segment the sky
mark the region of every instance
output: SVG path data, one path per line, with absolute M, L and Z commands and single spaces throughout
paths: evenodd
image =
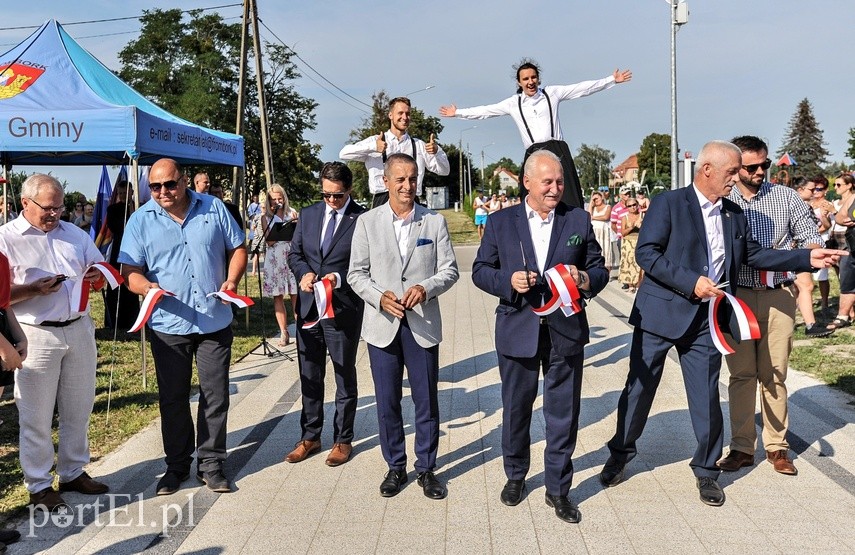
M 372 93 L 384 89 L 392 96 L 409 94 L 414 106 L 436 116 L 441 105 L 473 106 L 498 102 L 516 92 L 513 65 L 526 56 L 540 63 L 542 84 L 567 84 L 607 76 L 617 68 L 633 70 L 633 81 L 582 99 L 562 103 L 560 116 L 565 139 L 575 154 L 582 142 L 612 150 L 616 165 L 635 152 L 648 133 L 671 133 L 669 0 L 533 0 L 511 3 L 482 0 L 387 3 L 376 0 L 331 0 L 317 1 L 257 0 L 260 19 L 324 77 L 355 98 L 370 104 Z M 800 99 L 809 98 L 830 154 L 829 161 L 854 162 L 845 157 L 849 128 L 855 127 L 853 39 L 855 35 L 855 10 L 851 0 L 689 0 L 689 22 L 677 32 L 678 139 L 681 150 L 696 153 L 708 140 L 751 134 L 766 139 L 774 156 Z M 37 25 L 55 17 L 78 42 L 111 69 L 118 70 L 117 52 L 139 36 L 140 24 L 134 19 L 107 23 L 68 25 L 73 22 L 140 15 L 145 8 L 193 9 L 232 4 L 230 0 L 159 1 L 50 0 L 32 3 L 23 11 L 7 10 L 0 25 L 0 51 L 7 51 L 33 31 L 11 27 Z M 368 108 L 333 89 L 297 59 L 302 78 L 294 84 L 299 93 L 316 101 L 317 128 L 306 139 L 321 145 L 321 160 L 334 160 Z M 479 167 L 483 150 L 485 165 L 506 156 L 520 163 L 524 150 L 516 127 L 508 116 L 478 121 L 442 119 L 445 129 L 437 139 L 441 143 L 463 143 Z M 30 171 L 48 171 L 69 182 L 69 188 L 94 197 L 101 168 L 56 168 L 15 168 Z M 238 5 L 216 9 L 229 22 L 238 22 L 242 10 Z M 275 43 L 275 37 L 261 27 L 261 38 Z

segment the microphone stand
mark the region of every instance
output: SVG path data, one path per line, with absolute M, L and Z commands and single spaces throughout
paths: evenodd
M 263 351 L 263 355 L 267 357 L 276 357 L 280 356 L 285 358 L 289 361 L 294 361 L 292 357 L 283 351 L 273 346 L 267 341 L 266 330 L 266 318 L 263 306 L 263 300 L 264 296 L 262 286 L 261 268 L 263 264 L 263 260 L 259 265 L 259 269 L 257 272 L 257 276 L 259 292 L 259 309 L 261 313 L 261 322 L 262 340 L 261 344 Z M 265 245 L 268 233 L 273 223 L 273 218 L 271 217 L 264 228 L 262 234 L 262 239 L 252 251 L 249 256 L 251 261 L 253 255 L 260 254 L 263 243 Z M 267 267 L 263 269 L 267 272 Z

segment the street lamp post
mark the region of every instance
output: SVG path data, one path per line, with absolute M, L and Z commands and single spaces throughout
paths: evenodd
M 481 147 L 481 179 L 482 187 L 485 182 L 485 175 L 484 170 L 485 162 L 484 149 L 490 146 L 495 145 L 495 141 L 491 143 Z
M 464 132 L 477 128 L 477 125 L 463 129 L 459 133 L 459 166 L 458 164 L 459 172 L 459 194 L 460 198 L 461 208 L 463 207 L 464 198 L 464 188 L 463 163 L 462 136 Z
M 686 3 L 679 0 L 665 0 L 670 4 L 671 34 L 671 154 L 671 189 L 677 189 L 679 181 L 677 178 L 678 168 L 677 116 L 676 55 L 676 36 L 678 27 L 688 22 L 688 7 Z
M 658 179 L 658 175 L 657 156 L 657 145 L 654 141 L 653 145 L 654 151 L 654 179 Z

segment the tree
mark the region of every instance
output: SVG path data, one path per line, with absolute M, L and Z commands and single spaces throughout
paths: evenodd
M 849 148 L 846 153 L 847 156 L 852 159 L 855 159 L 855 127 L 849 129 L 849 138 L 848 140 Z
M 372 94 L 372 109 L 370 114 L 364 117 L 359 126 L 350 132 L 349 136 L 350 142 L 358 142 L 370 136 L 377 136 L 390 128 L 389 113 L 389 97 L 385 90 L 381 90 Z M 439 118 L 434 116 L 428 116 L 418 108 L 411 107 L 408 135 L 427 141 L 433 133 L 437 142 L 444 127 Z M 452 173 L 444 177 L 438 176 L 430 172 L 425 173 L 423 187 L 449 186 L 450 200 L 455 200 L 459 182 L 452 178 L 458 158 L 459 151 L 454 149 L 454 160 L 450 151 L 450 145 L 444 145 L 440 144 L 449 159 Z M 370 197 L 366 170 L 362 162 L 348 162 L 354 177 L 353 189 L 355 197 L 366 199 Z
M 180 9 L 142 11 L 140 37 L 128 43 L 118 55 L 122 66 L 117 74 L 139 92 L 163 108 L 189 121 L 218 130 L 234 132 L 237 108 L 241 31 L 240 23 L 226 24 L 218 13 L 203 14 L 201 10 L 189 11 L 189 20 L 184 20 Z M 303 137 L 304 132 L 315 128 L 314 110 L 317 103 L 298 94 L 291 83 L 300 76 L 291 60 L 291 52 L 282 46 L 267 44 L 265 50 L 267 68 L 263 77 L 273 160 L 272 174 L 297 204 L 317 196 L 313 171 L 320 168 L 319 146 L 308 143 Z M 265 186 L 260 127 L 257 104 L 258 94 L 251 62 L 247 66 L 244 116 L 245 164 L 245 183 L 249 192 L 258 192 Z M 226 183 L 226 189 L 230 188 L 232 168 L 212 166 L 185 168 L 191 175 L 197 171 L 207 171 L 211 179 Z
M 582 143 L 574 159 L 582 188 L 586 190 L 592 188 L 596 188 L 598 184 L 603 182 L 607 184 L 609 176 L 611 173 L 611 165 L 615 157 L 614 153 L 597 145 L 590 146 L 586 144 Z
M 639 166 L 639 176 L 647 169 L 647 175 L 645 178 L 646 184 L 657 184 L 665 180 L 670 182 L 671 174 L 671 152 L 670 148 L 671 142 L 671 134 L 651 133 L 643 139 L 637 158 Z
M 819 128 L 813 113 L 812 107 L 808 99 L 804 98 L 798 105 L 796 111 L 790 120 L 782 145 L 775 155 L 779 157 L 786 153 L 790 154 L 798 164 L 796 168 L 799 174 L 808 176 L 818 174 L 821 170 L 821 165 L 825 164 L 830 153 L 825 147 L 823 140 L 823 132 Z

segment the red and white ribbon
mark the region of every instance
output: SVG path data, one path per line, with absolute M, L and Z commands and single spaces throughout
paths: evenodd
M 143 301 L 140 312 L 129 333 L 133 333 L 139 331 L 149 319 L 156 304 L 164 295 L 175 296 L 174 293 L 158 288 L 152 288 L 147 293 Z
M 334 318 L 334 313 L 332 300 L 333 288 L 331 281 L 325 278 L 314 283 L 313 287 L 315 300 L 319 317 L 316 321 L 303 323 L 302 329 L 310 329 L 317 325 L 321 320 Z
M 241 308 L 245 308 L 254 305 L 254 301 L 249 297 L 239 295 L 233 291 L 227 291 L 219 291 L 207 294 L 207 298 L 214 296 L 219 298 L 224 301 L 232 303 Z
M 105 280 L 112 290 L 124 282 L 124 279 L 116 269 L 106 262 L 97 262 L 92 265 L 84 273 L 85 276 L 89 269 L 94 269 L 100 272 L 102 276 L 96 282 L 90 282 L 86 280 L 82 276 L 74 281 L 71 300 L 73 308 L 75 312 L 85 312 L 88 306 L 90 290 L 102 288 Z
M 774 279 L 774 271 L 761 270 L 759 271 L 761 284 L 769 288 L 773 288 L 775 286 Z
M 718 309 L 723 301 L 729 302 L 734 313 L 738 329 L 730 331 L 733 336 L 743 340 L 755 340 L 761 337 L 759 325 L 755 316 L 746 303 L 729 293 L 726 293 L 722 296 L 715 297 L 711 302 L 708 314 L 708 320 L 711 336 L 716 347 L 724 356 L 736 352 L 726 343 L 718 318 Z
M 544 316 L 550 314 L 560 308 L 567 317 L 582 311 L 581 296 L 567 265 L 559 264 L 547 270 L 544 275 L 552 294 L 550 300 L 540 307 L 531 309 L 539 316 Z

